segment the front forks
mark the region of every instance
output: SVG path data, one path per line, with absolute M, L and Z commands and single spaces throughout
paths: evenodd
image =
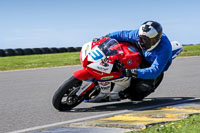
M 82 96 L 87 92 L 91 90 L 95 85 L 95 83 L 93 82 L 83 81 L 83 82 L 80 88 L 76 94 L 78 97 L 81 96 Z

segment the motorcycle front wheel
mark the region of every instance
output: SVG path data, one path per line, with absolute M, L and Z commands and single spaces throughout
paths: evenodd
M 82 97 L 78 97 L 76 94 L 77 91 L 79 90 L 82 83 L 82 81 L 77 79 L 73 76 L 67 80 L 58 88 L 53 97 L 52 102 L 53 106 L 58 110 L 61 111 L 65 111 L 70 110 L 79 104 L 84 100 L 84 99 L 83 95 Z

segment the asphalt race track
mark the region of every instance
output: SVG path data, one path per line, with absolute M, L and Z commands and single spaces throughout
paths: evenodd
M 92 116 L 110 113 L 113 112 L 130 108 L 130 105 L 136 108 L 145 106 L 145 102 L 137 105 L 132 103 L 128 101 L 124 101 L 120 103 L 100 103 L 96 104 L 92 103 L 81 103 L 74 111 L 68 112 L 59 112 L 52 107 L 51 103 L 52 97 L 55 91 L 62 82 L 67 79 L 71 76 L 73 71 L 81 68 L 81 66 L 69 66 L 71 67 L 48 68 L 40 69 L 0 72 L 0 133 L 2 133 L 24 129 L 54 123 L 87 117 Z M 170 68 L 165 74 L 164 80 L 155 93 L 151 94 L 148 98 L 152 98 L 157 99 L 157 102 L 168 97 L 168 99 L 172 99 L 178 97 L 184 98 L 188 98 L 193 97 L 200 98 L 200 57 L 186 57 L 182 58 L 176 58 Z M 117 106 L 117 108 L 112 108 L 112 104 Z

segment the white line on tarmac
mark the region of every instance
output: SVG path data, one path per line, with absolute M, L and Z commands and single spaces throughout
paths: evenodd
M 51 69 L 57 69 L 62 68 L 60 69 L 65 68 L 78 66 L 82 66 L 80 65 L 68 65 L 70 66 L 65 66 L 51 67 L 44 67 L 36 68 L 24 69 L 10 70 L 4 71 L 0 71 L 0 73 L 9 72 L 16 72 L 20 71 L 18 72 L 25 71 L 30 71 L 39 70 L 43 70 L 48 69 L 46 70 Z
M 121 114 L 126 113 L 137 111 L 149 109 L 156 108 L 164 106 L 166 106 L 178 104 L 189 102 L 196 101 L 196 100 L 200 100 L 200 98 L 195 98 L 193 99 L 189 99 L 177 101 L 169 103 L 167 103 L 156 105 L 144 107 L 137 108 L 132 110 L 124 110 L 116 112 L 105 114 L 104 114 L 93 116 L 82 118 L 66 121 L 54 123 L 40 126 L 33 127 L 25 129 L 9 132 L 7 133 L 19 133 L 30 132 L 35 130 L 46 129 L 44 128 L 49 128 L 62 125 L 72 123 L 79 122 L 87 120 L 96 119 L 104 117 L 108 117 L 109 116 Z

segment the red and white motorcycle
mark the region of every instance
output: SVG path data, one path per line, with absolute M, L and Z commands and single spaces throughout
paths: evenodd
M 131 69 L 140 67 L 142 60 L 142 56 L 138 49 L 134 46 L 128 43 L 122 42 L 118 42 L 114 39 L 107 37 L 100 40 L 87 43 L 83 45 L 80 56 L 81 62 L 83 69 L 75 71 L 72 76 L 61 85 L 54 94 L 52 102 L 54 107 L 58 110 L 62 111 L 71 109 L 79 104 L 84 100 L 87 100 L 91 102 L 108 101 L 114 101 L 119 100 L 123 98 L 124 100 L 126 93 L 121 93 L 131 85 L 131 78 L 125 77 L 122 73 L 122 67 L 126 68 Z M 173 49 L 173 59 L 183 50 L 182 45 L 177 42 L 171 42 Z M 133 97 L 129 99 L 134 99 Z

